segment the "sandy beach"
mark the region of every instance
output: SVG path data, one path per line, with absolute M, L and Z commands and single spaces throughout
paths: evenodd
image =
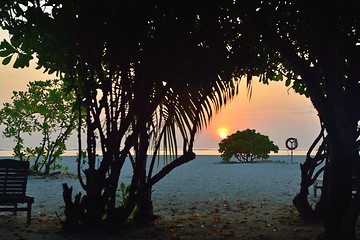
M 305 224 L 300 218 L 292 203 L 293 198 L 299 190 L 300 178 L 299 163 L 303 161 L 303 156 L 294 156 L 294 163 L 289 163 L 289 156 L 272 156 L 269 162 L 249 164 L 222 164 L 219 156 L 198 156 L 195 160 L 176 169 L 154 187 L 153 198 L 155 214 L 160 216 L 153 226 L 142 228 L 129 226 L 125 229 L 116 229 L 105 232 L 68 233 L 61 230 L 61 220 L 64 220 L 62 192 L 62 182 L 74 187 L 74 194 L 81 190 L 77 179 L 63 173 L 48 177 L 30 176 L 28 184 L 28 195 L 35 196 L 35 202 L 33 206 L 32 223 L 27 226 L 25 213 L 19 213 L 16 217 L 9 213 L 0 213 L 0 239 L 131 239 L 221 239 L 225 238 L 244 239 L 315 239 L 324 231 L 320 224 Z M 121 181 L 126 183 L 130 182 L 131 170 L 130 165 L 126 165 L 122 173 Z M 63 164 L 69 166 L 69 172 L 74 171 L 74 157 L 65 157 Z M 311 196 L 310 201 L 316 200 Z

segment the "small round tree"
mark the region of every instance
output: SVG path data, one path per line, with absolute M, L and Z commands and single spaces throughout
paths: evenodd
M 224 139 L 219 143 L 219 151 L 224 162 L 229 162 L 233 156 L 241 162 L 252 162 L 256 160 L 261 160 L 268 159 L 271 151 L 278 153 L 279 147 L 272 142 L 274 141 L 270 141 L 269 137 L 256 132 L 255 130 L 247 129 L 243 131 L 238 131 Z

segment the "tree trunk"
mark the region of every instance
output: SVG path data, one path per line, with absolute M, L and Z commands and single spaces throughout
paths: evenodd
M 321 167 L 314 175 L 316 168 L 322 164 L 327 156 L 326 150 L 327 142 L 326 137 L 324 137 L 324 128 L 322 127 L 321 131 L 310 147 L 307 153 L 305 161 L 303 164 L 300 164 L 301 174 L 301 186 L 299 194 L 293 199 L 293 202 L 303 220 L 311 222 L 316 221 L 320 221 L 320 216 L 318 211 L 313 209 L 310 205 L 308 201 L 309 189 L 311 185 L 315 182 L 319 175 L 323 172 L 325 167 Z M 323 140 L 316 153 L 314 157 L 311 156 L 311 154 L 322 138 Z
M 315 207 L 315 211 L 319 213 L 320 216 L 324 216 L 324 211 L 325 213 L 326 209 L 325 207 L 328 200 L 329 194 L 329 171 L 330 156 L 327 156 L 325 167 L 323 175 L 323 179 L 321 191 L 320 200 L 316 203 Z M 329 146 L 328 147 L 329 149 Z
M 293 203 L 296 208 L 298 211 L 302 219 L 306 221 L 307 222 L 317 222 L 319 219 L 319 217 L 316 211 L 313 210 L 308 201 L 308 195 L 309 193 L 307 188 L 307 192 L 304 188 L 302 192 L 301 190 L 300 193 L 293 199 Z
M 136 214 L 134 216 L 134 221 L 140 224 L 144 224 L 146 225 L 152 223 L 155 217 L 154 218 L 153 206 L 151 198 L 151 187 L 149 188 L 147 188 L 139 199 L 138 201 Z
M 312 177 L 312 172 L 313 172 L 316 165 L 317 164 L 313 162 L 317 160 L 314 158 L 307 157 L 304 164 L 301 164 L 301 186 L 300 191 L 293 200 L 293 203 L 303 220 L 307 221 L 308 222 L 318 222 L 320 219 L 319 213 L 311 207 L 308 201 L 309 189 L 309 187 L 313 184 Z M 316 179 L 317 176 L 313 177 Z
M 346 146 L 346 142 L 342 140 L 340 135 L 336 130 L 338 129 L 329 129 L 329 135 L 331 144 L 329 174 L 329 190 L 327 200 L 325 203 L 325 210 L 323 215 L 323 219 L 325 228 L 325 239 L 341 239 L 340 232 L 340 227 L 346 212 L 350 205 L 352 188 L 351 189 L 352 171 L 352 160 L 353 154 L 349 151 L 349 147 Z M 355 232 L 355 229 L 351 230 Z
M 149 144 L 149 136 L 145 127 L 144 127 L 140 133 L 139 146 L 136 163 L 136 169 L 138 176 L 138 184 L 137 188 L 145 190 L 138 196 L 137 203 L 137 209 L 135 217 L 134 215 L 134 220 L 139 223 L 144 224 L 148 224 L 152 222 L 153 218 L 153 208 L 151 198 L 152 191 L 151 193 L 152 186 L 145 187 L 147 180 L 147 151 Z
M 76 195 L 74 202 L 72 200 L 72 194 L 73 188 L 68 186 L 65 182 L 63 185 L 63 197 L 65 205 L 65 215 L 66 219 L 63 223 L 63 227 L 69 229 L 75 229 L 79 226 L 81 222 L 83 217 L 82 212 L 83 214 L 81 203 L 80 205 L 81 195 L 80 193 Z
M 356 234 L 354 230 L 356 226 L 357 219 L 360 212 L 360 193 L 358 190 L 351 202 L 350 206 L 347 211 L 343 222 L 341 226 L 340 227 L 340 231 L 341 239 L 347 240 L 348 239 L 356 239 Z

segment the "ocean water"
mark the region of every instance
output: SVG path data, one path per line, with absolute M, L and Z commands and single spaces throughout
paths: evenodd
M 235 158 L 232 159 L 235 164 L 226 164 L 222 163 L 222 158 L 218 155 L 197 155 L 195 159 L 189 162 L 184 164 L 177 168 L 185 168 L 182 171 L 189 173 L 190 172 L 195 171 L 195 169 L 200 169 L 212 167 L 220 165 L 228 166 L 231 168 L 239 168 L 236 166 L 240 166 L 243 169 L 253 165 L 256 166 L 265 166 L 294 165 L 299 166 L 299 163 L 303 163 L 305 159 L 305 155 L 294 155 L 292 158 L 291 155 L 271 155 L 270 158 L 265 161 L 248 164 L 238 163 Z M 63 156 L 61 162 L 62 165 L 68 167 L 69 173 L 76 173 L 77 165 L 76 156 Z M 122 174 L 124 178 L 132 177 L 132 167 L 130 161 L 127 159 L 122 169 Z M 165 163 L 164 162 L 165 160 L 162 156 L 155 164 L 155 172 L 161 170 Z M 102 157 L 98 157 L 96 166 L 99 166 Z M 0 158 L 5 158 L 4 156 L 0 156 Z M 150 157 L 148 157 L 148 162 L 150 161 Z M 186 169 L 189 167 L 191 169 Z
M 307 153 L 308 149 L 304 148 L 299 148 L 295 150 L 291 153 L 291 151 L 285 148 L 281 149 L 280 149 L 278 153 L 275 153 L 271 152 L 270 155 L 273 156 L 284 156 L 288 155 L 290 156 L 291 154 L 300 156 L 308 154 Z M 198 155 L 212 155 L 219 156 L 220 154 L 217 148 L 198 148 L 193 151 Z M 0 149 L 0 156 L 7 157 L 13 156 L 13 151 L 10 149 Z M 76 156 L 78 153 L 78 151 L 74 149 L 71 149 L 66 151 L 63 155 L 64 156 Z M 179 154 L 183 151 L 179 148 L 178 152 Z M 101 155 L 101 153 L 99 149 L 97 154 Z

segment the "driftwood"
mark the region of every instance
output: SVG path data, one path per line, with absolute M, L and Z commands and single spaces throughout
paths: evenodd
M 73 188 L 68 186 L 65 182 L 63 185 L 62 183 L 63 189 L 63 197 L 65 205 L 65 213 L 66 219 L 63 225 L 66 228 L 74 228 L 79 226 L 83 215 L 81 209 L 81 193 L 79 193 L 75 196 L 74 203 L 72 200 L 72 194 Z

